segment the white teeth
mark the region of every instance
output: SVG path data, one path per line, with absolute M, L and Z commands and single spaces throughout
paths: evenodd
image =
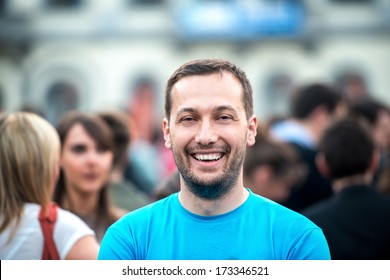
M 199 154 L 195 155 L 195 158 L 198 160 L 204 161 L 208 161 L 217 160 L 221 158 L 222 156 L 222 155 L 218 153 L 216 154 Z

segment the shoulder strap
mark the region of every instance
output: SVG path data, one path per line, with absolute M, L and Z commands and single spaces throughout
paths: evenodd
M 57 218 L 57 210 L 58 206 L 54 202 L 50 202 L 46 208 L 41 208 L 39 216 L 39 220 L 43 234 L 44 238 L 44 245 L 42 257 L 43 260 L 58 260 L 60 259 L 53 237 L 54 228 Z

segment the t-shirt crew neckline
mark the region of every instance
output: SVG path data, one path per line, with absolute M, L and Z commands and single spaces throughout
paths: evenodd
M 237 218 L 241 217 L 241 213 L 246 209 L 253 199 L 253 195 L 252 191 L 248 188 L 245 189 L 249 192 L 249 194 L 245 201 L 240 205 L 234 209 L 225 213 L 217 215 L 209 216 L 200 215 L 192 212 L 188 210 L 180 203 L 179 196 L 179 192 L 174 195 L 174 197 L 172 197 L 173 201 L 174 208 L 181 212 L 181 214 L 182 214 L 191 219 L 197 221 L 203 222 L 214 221 L 212 222 L 220 221 L 224 221 L 228 216 L 230 220 L 231 219 Z

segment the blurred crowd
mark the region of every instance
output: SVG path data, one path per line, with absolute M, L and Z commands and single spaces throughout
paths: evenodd
M 364 92 L 349 88 L 341 88 L 321 82 L 297 85 L 289 95 L 289 111 L 284 115 L 273 116 L 260 121 L 256 144 L 248 149 L 244 165 L 245 186 L 258 194 L 283 205 L 312 219 L 325 233 L 334 259 L 371 259 L 388 258 L 390 251 L 390 238 L 382 235 L 389 232 L 390 205 L 387 198 L 390 194 L 390 110 L 388 104 L 376 99 L 368 90 Z M 171 151 L 165 148 L 160 119 L 155 113 L 156 100 L 155 91 L 149 81 L 140 81 L 131 97 L 126 108 L 96 112 L 67 112 L 55 126 L 60 142 L 60 155 L 58 159 L 58 177 L 51 198 L 60 208 L 71 212 L 87 224 L 96 233 L 96 242 L 100 242 L 108 226 L 127 213 L 179 191 L 179 176 Z M 6 185 L 8 174 L 2 174 L 0 185 L 2 219 L 0 225 L 0 259 L 14 256 L 11 249 L 6 247 L 7 240 L 12 234 L 8 231 L 13 214 L 3 211 L 10 192 Z M 4 166 L 10 160 L 1 146 L 1 172 L 6 170 Z M 25 202 L 44 203 L 28 195 L 29 191 L 25 189 Z M 5 133 L 7 117 L 1 116 L 0 133 Z M 346 190 L 357 186 L 366 188 L 360 193 Z M 14 138 L 25 136 L 16 130 Z M 16 215 L 23 218 L 21 208 Z M 28 107 L 20 111 L 33 111 Z M 350 235 L 356 230 L 357 237 Z M 44 117 L 42 112 L 34 112 Z

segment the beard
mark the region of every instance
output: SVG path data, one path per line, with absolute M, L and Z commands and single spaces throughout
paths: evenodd
M 224 156 L 229 158 L 225 166 L 224 166 L 222 174 L 209 178 L 198 176 L 192 171 L 189 160 L 190 154 L 189 150 L 194 150 L 195 148 L 185 149 L 185 156 L 179 153 L 172 147 L 174 157 L 178 170 L 189 189 L 195 196 L 207 200 L 216 200 L 221 198 L 230 192 L 237 182 L 240 175 L 243 162 L 245 155 L 245 147 L 240 147 L 232 154 L 230 147 L 226 145 L 224 146 L 225 154 Z M 196 147 L 197 151 L 204 149 L 204 147 Z

